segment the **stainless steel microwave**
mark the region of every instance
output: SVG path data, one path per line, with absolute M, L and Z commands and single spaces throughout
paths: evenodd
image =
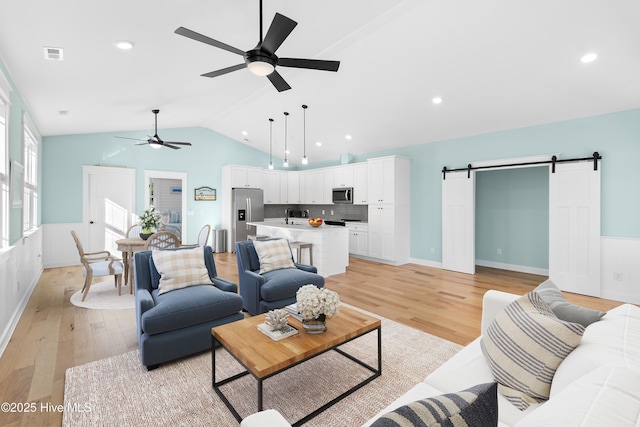
M 339 188 L 332 188 L 332 202 L 335 204 L 353 204 L 353 187 L 341 187 Z

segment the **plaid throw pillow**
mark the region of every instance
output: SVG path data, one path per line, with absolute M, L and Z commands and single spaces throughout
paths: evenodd
M 292 258 L 291 250 L 287 239 L 279 239 L 278 240 L 254 241 L 254 247 L 258 256 L 260 264 L 260 274 L 279 269 L 290 268 L 295 268 Z
M 204 247 L 197 247 L 193 249 L 181 250 L 152 250 L 152 257 L 155 265 L 160 275 L 160 280 L 158 289 L 158 294 L 162 294 L 174 290 L 196 285 L 209 284 L 213 284 L 210 278 L 204 262 Z

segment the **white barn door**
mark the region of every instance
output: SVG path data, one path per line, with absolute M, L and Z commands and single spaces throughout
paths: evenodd
M 446 177 L 442 182 L 442 268 L 449 270 L 470 274 L 475 274 L 475 171 L 471 171 L 470 178 L 466 172 L 452 172 L 446 173 Z
M 556 164 L 556 170 L 553 174 L 550 167 L 549 192 L 550 201 L 549 234 L 549 277 L 559 288 L 565 291 L 594 296 L 600 296 L 600 170 L 594 171 L 593 162 Z

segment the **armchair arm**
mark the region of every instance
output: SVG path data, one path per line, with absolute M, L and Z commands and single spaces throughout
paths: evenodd
M 243 300 L 243 308 L 253 315 L 259 314 L 259 307 L 261 298 L 260 293 L 260 288 L 267 280 L 266 278 L 258 274 L 248 270 L 239 271 L 240 290 L 240 294 Z
M 216 277 L 216 278 L 211 279 L 215 286 L 222 291 L 236 293 L 238 292 L 238 288 L 236 284 L 227 280 Z
M 142 315 L 148 310 L 154 307 L 155 303 L 149 291 L 145 289 L 136 289 L 136 321 L 138 333 L 139 336 L 142 335 Z
M 305 271 L 318 274 L 317 273 L 317 268 L 314 266 L 302 264 L 294 263 L 295 267 L 304 271 Z

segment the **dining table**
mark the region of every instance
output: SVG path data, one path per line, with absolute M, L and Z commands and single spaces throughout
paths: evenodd
M 124 268 L 124 285 L 130 284 L 130 293 L 133 293 L 133 256 L 134 252 L 144 250 L 146 245 L 146 241 L 139 237 L 130 237 L 117 240 L 116 239 L 117 249 L 122 252 Z

